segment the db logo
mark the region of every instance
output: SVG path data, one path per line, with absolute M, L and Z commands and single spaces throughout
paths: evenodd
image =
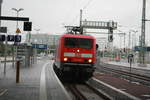
M 75 56 L 77 57 L 81 57 L 81 54 L 80 53 L 76 53 Z

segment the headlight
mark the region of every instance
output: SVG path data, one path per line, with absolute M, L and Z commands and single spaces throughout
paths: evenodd
M 92 61 L 92 59 L 89 59 L 88 62 L 91 63 Z
M 64 61 L 67 61 L 68 59 L 69 58 L 64 58 Z

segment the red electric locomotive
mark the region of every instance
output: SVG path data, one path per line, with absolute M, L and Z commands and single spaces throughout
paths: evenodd
M 96 40 L 93 36 L 87 35 L 77 35 L 69 34 L 65 34 L 61 36 L 58 42 L 58 44 L 56 48 L 55 58 L 54 65 L 54 69 L 58 75 L 60 77 L 64 79 L 69 79 L 85 81 L 89 79 L 92 75 L 94 71 L 94 65 L 96 61 Z

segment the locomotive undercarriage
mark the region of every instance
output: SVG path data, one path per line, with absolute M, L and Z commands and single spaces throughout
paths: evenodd
M 73 64 L 74 65 L 61 64 L 61 67 L 58 68 L 58 67 L 54 65 L 54 69 L 58 77 L 63 81 L 79 82 L 84 82 L 86 81 L 93 76 L 93 73 L 95 69 L 91 63 L 91 66 L 83 66 L 83 64 L 79 65 L 81 66 L 77 65 Z

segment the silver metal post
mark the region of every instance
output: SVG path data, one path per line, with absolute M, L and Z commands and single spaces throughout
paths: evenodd
M 130 82 L 132 82 L 132 78 L 131 80 L 132 77 L 131 74 L 132 67 L 132 63 L 131 58 L 129 58 L 130 68 Z
M 81 28 L 82 20 L 82 8 L 80 11 L 80 26 Z
M 0 0 L 0 16 L 1 16 L 2 4 L 3 0 Z M 1 19 L 0 21 L 0 28 L 1 26 Z
M 19 12 L 25 10 L 23 8 L 17 9 L 16 8 L 12 8 L 12 10 L 16 11 L 17 14 L 17 24 L 16 24 L 16 32 L 18 28 L 18 17 L 19 17 Z M 17 58 L 17 46 L 16 47 L 13 47 L 13 63 L 12 63 L 12 66 L 14 68 L 15 65 L 15 55 L 16 55 Z M 15 54 L 16 53 L 16 54 Z
M 129 50 L 131 46 L 131 32 L 129 32 Z
M 83 30 L 82 23 L 82 8 L 80 11 L 80 34 L 83 34 Z
M 7 40 L 6 38 L 5 41 L 5 49 L 4 53 L 5 57 L 4 64 L 4 75 L 6 75 L 6 66 L 7 54 Z M 7 38 L 7 32 L 5 36 Z
M 142 15 L 142 21 L 141 34 L 141 48 L 142 48 L 140 52 L 140 57 L 141 55 L 140 59 L 141 57 L 140 62 L 141 64 L 145 64 L 145 48 L 144 50 L 145 44 L 145 24 L 146 10 L 146 0 L 143 0 L 143 4 Z
M 13 69 L 15 65 L 15 56 L 14 58 L 15 54 L 15 47 L 13 45 L 13 51 L 12 49 L 13 54 L 12 61 L 13 59 L 12 64 Z
M 124 32 L 124 48 L 126 48 L 125 41 L 126 37 L 125 36 L 126 34 Z

